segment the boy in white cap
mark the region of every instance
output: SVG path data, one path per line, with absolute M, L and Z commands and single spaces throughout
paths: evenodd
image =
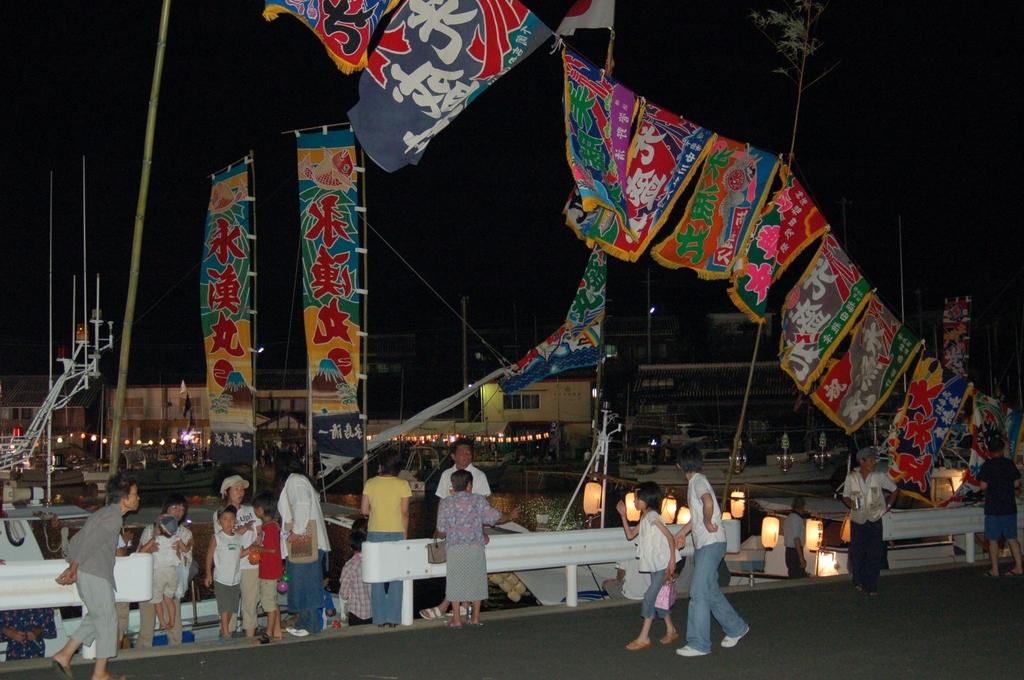
M 221 485 L 222 507 L 234 506 L 236 510 L 236 523 L 235 532 L 240 538 L 242 548 L 246 549 L 256 542 L 261 521 L 256 517 L 253 505 L 242 502 L 250 483 L 239 475 L 232 475 L 225 478 Z M 247 560 L 243 560 L 240 567 L 241 576 L 240 589 L 242 624 L 246 637 L 254 637 L 257 619 L 257 609 L 259 597 L 259 579 L 258 564 L 252 564 Z M 220 533 L 215 511 L 213 521 L 215 533 Z

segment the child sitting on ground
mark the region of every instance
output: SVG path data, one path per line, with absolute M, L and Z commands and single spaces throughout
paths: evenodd
M 259 532 L 259 539 L 249 550 L 260 553 L 259 566 L 259 601 L 267 617 L 266 633 L 259 638 L 259 644 L 266 644 L 273 640 L 281 640 L 283 636 L 282 632 L 280 611 L 277 602 L 277 584 L 283 573 L 283 567 L 280 546 L 280 527 L 278 520 L 275 500 L 270 492 L 264 492 L 257 495 L 253 502 L 255 516 L 262 522 Z
M 242 548 L 242 537 L 235 532 L 235 528 L 237 512 L 235 506 L 229 505 L 217 512 L 217 521 L 221 530 L 212 534 L 207 551 L 205 585 L 209 587 L 213 585 L 220 618 L 220 642 L 227 642 L 231 639 L 230 623 L 232 616 L 237 612 L 240 600 L 240 583 L 241 579 L 240 562 L 243 557 L 247 557 L 248 548 Z
M 154 606 L 161 630 L 172 630 L 176 624 L 177 607 L 174 606 L 174 599 L 179 583 L 177 567 L 181 562 L 179 551 L 179 542 L 176 534 L 178 527 L 177 519 L 167 513 L 159 516 L 154 527 L 155 539 L 155 551 L 153 555 L 153 589 L 151 602 Z
M 353 530 L 350 535 L 350 544 L 354 554 L 344 565 L 341 572 L 339 594 L 345 600 L 347 615 L 347 620 L 349 625 L 369 624 L 372 620 L 370 585 L 364 582 L 362 577 L 361 548 L 366 539 L 366 532 L 362 530 Z

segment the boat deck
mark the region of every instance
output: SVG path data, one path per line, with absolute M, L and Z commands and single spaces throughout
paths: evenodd
M 869 667 L 888 677 L 903 674 L 925 677 L 1016 677 L 1024 660 L 1024 647 L 1006 642 L 1007 622 L 1024 618 L 1024 579 L 984 579 L 981 565 L 883 574 L 877 598 L 855 592 L 846 578 L 811 579 L 730 589 L 729 599 L 751 626 L 751 632 L 734 650 L 717 647 L 722 633 L 713 625 L 714 652 L 705 658 L 683 659 L 674 654 L 675 645 L 631 653 L 622 648 L 640 629 L 639 603 L 620 600 L 583 605 L 576 611 L 555 607 L 484 613 L 484 628 L 452 630 L 437 622 L 417 621 L 413 627 L 379 631 L 374 625 L 327 631 L 319 636 L 255 647 L 243 641 L 228 645 L 207 644 L 124 653 L 111 664 L 111 671 L 133 678 L 292 677 L 299 668 L 305 677 L 414 679 L 431 674 L 423 669 L 441 669 L 448 680 L 491 678 L 498 680 L 528 677 L 583 679 L 615 677 L 672 678 L 696 672 L 702 678 L 862 678 Z M 43 660 L 0 665 L 0 673 L 27 680 L 56 677 Z M 686 599 L 677 602 L 672 614 L 676 625 L 685 628 Z M 998 603 L 998 611 L 987 614 L 970 603 Z M 87 677 L 88 671 L 79 660 L 74 669 L 76 677 Z M 652 631 L 656 640 L 664 632 L 659 622 Z M 864 636 L 871 635 L 878 643 L 864 644 Z M 950 607 L 952 600 L 963 603 L 964 608 Z

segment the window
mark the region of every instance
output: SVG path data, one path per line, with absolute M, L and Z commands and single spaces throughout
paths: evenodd
M 506 410 L 538 410 L 540 407 L 540 394 L 515 394 L 513 395 L 503 395 L 503 408 Z

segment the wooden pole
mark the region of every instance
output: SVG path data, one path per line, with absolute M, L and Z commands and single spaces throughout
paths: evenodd
M 362 295 L 362 316 L 360 333 L 362 362 L 360 372 L 367 376 L 362 381 L 362 411 L 363 435 L 362 439 L 363 447 L 362 475 L 364 487 L 368 479 L 368 467 L 367 462 L 368 450 L 367 441 L 369 418 L 368 409 L 368 375 L 369 371 L 368 358 L 368 293 Z M 366 171 L 365 152 L 360 148 L 360 164 L 362 168 L 360 187 L 362 199 L 362 214 L 362 243 L 363 253 L 361 279 L 362 288 L 368 292 L 368 244 L 369 227 L 366 212 Z
M 157 109 L 169 20 L 171 0 L 163 0 L 147 119 L 142 166 L 135 218 L 128 290 L 123 323 L 117 386 L 111 435 L 109 474 L 112 479 L 118 472 L 121 437 L 121 422 L 123 417 L 132 332 L 138 284 L 146 205 L 148 194 Z
M 750 364 L 746 386 L 740 412 L 739 420 L 733 442 L 725 484 L 723 488 L 721 506 L 724 510 L 728 496 L 731 479 L 741 444 L 741 438 L 745 420 L 745 416 L 749 399 L 758 353 L 763 323 L 757 323 L 754 348 Z
M 257 358 L 259 351 L 257 328 L 258 310 L 257 292 L 258 286 L 257 244 L 255 211 L 255 175 L 254 152 L 251 148 L 249 154 L 250 214 L 250 232 L 249 236 L 250 250 L 249 277 L 251 281 L 250 299 L 251 303 L 249 312 L 250 320 L 250 333 L 251 345 L 248 349 L 251 363 L 252 379 L 252 386 L 251 415 L 253 427 L 252 476 L 252 498 L 257 494 L 257 478 L 258 458 L 256 436 L 256 418 L 258 398 L 257 381 Z

